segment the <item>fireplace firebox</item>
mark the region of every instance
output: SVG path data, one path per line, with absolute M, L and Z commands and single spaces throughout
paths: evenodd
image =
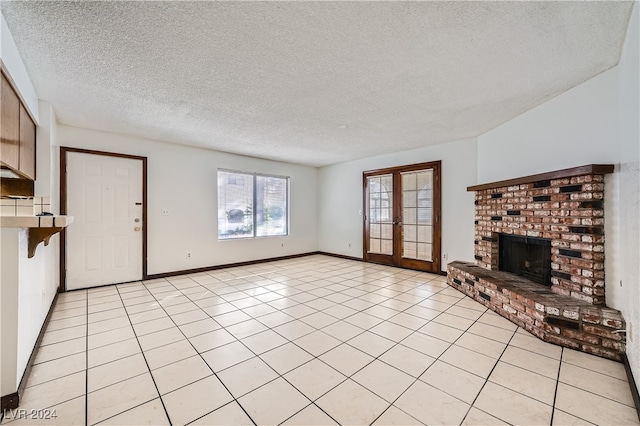
M 499 236 L 499 254 L 498 269 L 518 275 L 545 286 L 551 287 L 551 239 L 538 238 L 506 234 L 501 233 Z

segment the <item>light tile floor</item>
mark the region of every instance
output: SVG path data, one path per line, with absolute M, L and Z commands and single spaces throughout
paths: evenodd
M 469 424 L 639 424 L 622 364 L 542 342 L 448 286 L 442 276 L 317 255 L 307 257 L 177 277 L 65 293 L 60 295 L 39 351 L 20 408 L 41 416 L 55 413 L 56 419 L 13 419 L 9 412 L 1 424 L 81 424 L 130 425 L 285 424 L 306 425 L 343 424 Z

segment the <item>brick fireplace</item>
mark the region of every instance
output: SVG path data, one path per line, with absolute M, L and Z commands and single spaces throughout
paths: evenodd
M 475 191 L 475 263 L 455 261 L 448 265 L 448 280 L 449 284 L 545 341 L 620 361 L 625 350 L 624 333 L 625 323 L 619 311 L 606 307 L 604 257 L 604 175 L 613 172 L 613 165 L 589 165 L 580 167 L 469 187 L 468 191 Z

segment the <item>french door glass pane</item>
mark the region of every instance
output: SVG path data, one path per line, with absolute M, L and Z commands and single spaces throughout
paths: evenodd
M 393 237 L 392 218 L 393 195 L 392 174 L 379 176 L 368 177 L 369 199 L 369 210 L 368 214 L 370 219 L 369 246 L 369 252 L 389 255 L 393 255 L 393 245 L 392 241 Z
M 401 173 L 402 178 L 403 226 L 402 239 L 403 257 L 428 261 L 432 261 L 433 217 L 433 169 Z

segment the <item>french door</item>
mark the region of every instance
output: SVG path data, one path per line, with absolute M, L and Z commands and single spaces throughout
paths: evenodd
M 441 206 L 441 161 L 376 170 L 363 173 L 364 197 L 364 260 L 372 262 L 432 272 L 440 272 Z

